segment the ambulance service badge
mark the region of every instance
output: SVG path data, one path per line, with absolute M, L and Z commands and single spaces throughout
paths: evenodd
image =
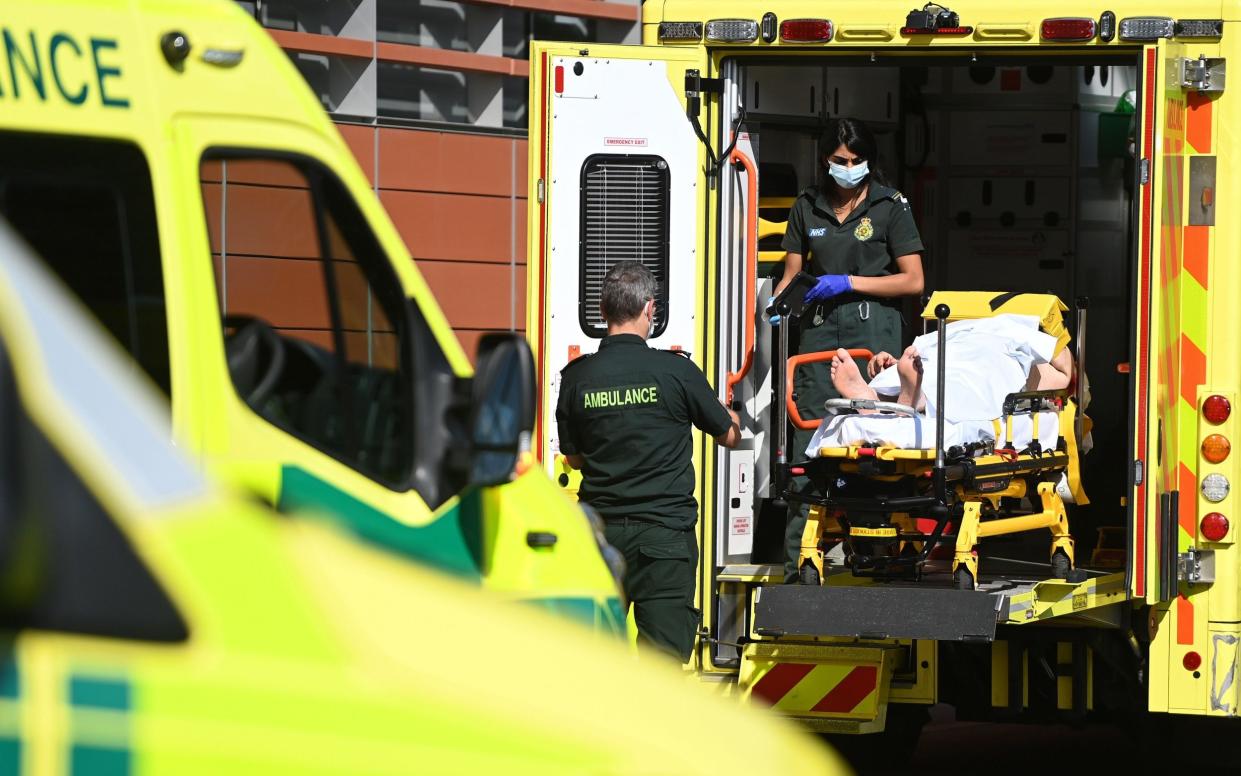
M 858 225 L 855 229 L 854 234 L 855 238 L 860 241 L 865 241 L 871 238 L 874 233 L 873 223 L 869 217 L 863 217 Z

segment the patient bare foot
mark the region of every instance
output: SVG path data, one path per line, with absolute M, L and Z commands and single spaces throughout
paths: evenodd
M 869 387 L 863 378 L 855 362 L 845 349 L 838 349 L 831 361 L 831 380 L 838 393 L 844 398 L 851 399 L 877 399 L 877 393 Z
M 923 367 L 922 361 L 915 347 L 910 346 L 903 353 L 897 364 L 897 370 L 900 381 L 900 391 L 897 399 L 898 403 L 921 409 L 920 405 L 924 404 L 922 391 Z

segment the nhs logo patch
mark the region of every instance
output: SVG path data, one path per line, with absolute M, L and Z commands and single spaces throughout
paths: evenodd
M 812 228 L 808 230 L 808 236 L 812 238 L 817 237 L 821 237 L 825 235 L 826 231 L 826 227 L 820 227 L 816 228 Z

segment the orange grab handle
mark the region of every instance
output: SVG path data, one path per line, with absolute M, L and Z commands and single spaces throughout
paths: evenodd
M 750 158 L 734 148 L 729 157 L 731 162 L 739 164 L 745 169 L 747 176 L 747 211 L 745 239 L 746 243 L 746 286 L 744 330 L 745 343 L 743 361 L 739 370 L 728 374 L 726 380 L 726 403 L 731 406 L 735 387 L 748 373 L 753 363 L 755 334 L 755 306 L 758 247 L 757 243 L 758 215 L 758 177 L 756 168 Z
M 800 415 L 794 397 L 794 376 L 797 368 L 806 364 L 826 362 L 835 357 L 835 351 L 821 351 L 797 355 L 789 358 L 786 363 L 785 378 L 785 397 L 787 412 L 795 427 L 801 430 L 815 430 L 821 422 L 817 419 L 803 419 Z M 848 349 L 847 353 L 853 358 L 870 360 L 874 354 L 868 349 Z

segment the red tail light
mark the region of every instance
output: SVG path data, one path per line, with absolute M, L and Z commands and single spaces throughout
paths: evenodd
M 1183 667 L 1189 671 L 1195 671 L 1200 668 L 1202 661 L 1201 655 L 1193 650 L 1185 654 L 1183 658 Z
M 822 19 L 791 19 L 780 23 L 780 39 L 785 42 L 826 42 L 831 40 L 833 32 L 833 27 L 830 20 Z
M 1042 40 L 1069 42 L 1079 42 L 1093 40 L 1096 35 L 1096 24 L 1095 19 L 1063 17 L 1043 20 L 1041 27 Z
M 1220 424 L 1224 422 L 1229 418 L 1231 410 L 1231 406 L 1228 399 L 1219 395 L 1213 395 L 1204 400 L 1202 409 L 1204 417 L 1213 424 Z
M 1218 542 L 1223 540 L 1229 531 L 1229 522 L 1225 516 L 1217 512 L 1211 512 L 1202 518 L 1200 525 L 1200 530 L 1203 537 L 1207 540 L 1213 542 Z

